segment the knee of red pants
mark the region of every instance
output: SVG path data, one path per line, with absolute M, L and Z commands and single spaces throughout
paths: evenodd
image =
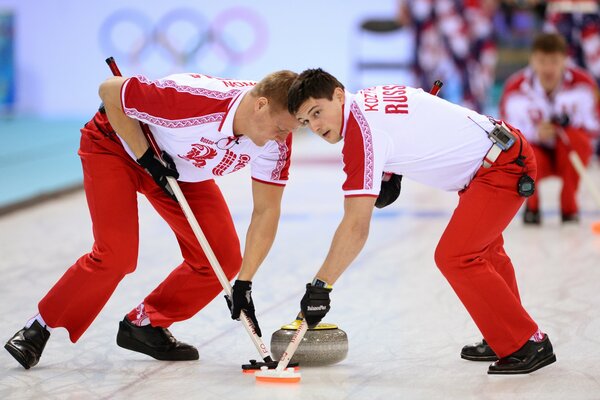
M 445 244 L 448 242 L 442 238 L 438 244 L 435 251 L 434 255 L 434 259 L 437 266 L 444 276 L 448 275 L 452 272 L 456 270 L 456 268 L 460 263 L 460 255 L 456 252 L 451 244 Z
M 565 132 L 569 139 L 570 148 L 574 150 L 579 156 L 584 164 L 587 165 L 589 160 L 593 153 L 592 141 L 587 131 L 583 129 L 571 127 L 566 127 Z
M 138 251 L 137 243 L 129 242 L 120 242 L 122 243 L 109 245 L 110 244 L 95 243 L 92 250 L 87 257 L 93 262 L 95 270 L 105 270 L 118 271 L 123 274 L 131 273 L 135 270 L 137 265 Z
M 457 243 L 457 237 L 452 238 L 443 236 L 435 250 L 434 256 L 435 262 L 438 268 L 447 279 L 451 281 L 451 277 L 462 274 L 472 267 L 481 265 L 485 258 L 485 252 L 474 248 L 470 248 L 459 250 L 460 243 Z
M 216 237 L 213 231 L 207 232 L 212 235 L 207 237 L 209 245 L 222 269 L 226 276 L 231 280 L 240 270 L 242 261 L 242 257 L 240 247 L 240 243 L 232 223 L 229 230 L 225 229 L 220 232 L 220 236 Z M 196 246 L 191 246 L 183 247 L 182 252 L 183 252 L 185 261 L 189 264 L 192 269 L 199 270 L 206 266 L 211 267 L 208 258 L 196 241 Z
M 538 181 L 550 176 L 556 174 L 554 163 L 555 154 L 555 150 L 531 144 L 531 148 L 533 152 L 536 163 L 536 175 L 534 178 Z
M 235 248 L 231 248 L 227 251 L 223 252 L 219 251 L 218 254 L 215 250 L 215 256 L 222 270 L 229 280 L 233 279 L 240 271 L 242 260 L 242 258 L 239 247 Z M 197 272 L 203 272 L 207 267 L 212 268 L 207 257 L 196 257 L 193 259 L 187 259 L 185 260 L 191 269 Z
M 563 185 L 560 196 L 560 205 L 562 214 L 574 214 L 578 213 L 579 209 L 577 199 L 578 179 L 574 177 L 571 179 L 567 178 L 563 178 Z

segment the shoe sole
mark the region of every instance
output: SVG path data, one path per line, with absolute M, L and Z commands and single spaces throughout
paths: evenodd
M 482 361 L 493 362 L 498 360 L 497 356 L 473 356 L 462 354 L 461 353 L 461 358 L 470 361 Z
M 166 355 L 151 348 L 139 341 L 122 334 L 118 334 L 116 342 L 119 347 L 136 352 L 142 353 L 161 361 L 192 361 L 200 359 L 198 353 L 186 355 L 181 353 L 177 354 Z
M 26 370 L 31 368 L 31 365 L 28 364 L 25 358 L 19 350 L 7 343 L 4 347 L 19 363 L 22 367 L 26 369 Z
M 526 370 L 493 370 L 489 369 L 488 374 L 510 375 L 519 374 L 528 374 L 553 363 L 557 360 L 555 354 L 552 354 L 547 357 L 541 360 L 530 368 Z

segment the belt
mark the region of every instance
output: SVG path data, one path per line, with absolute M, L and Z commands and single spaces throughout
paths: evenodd
M 493 144 L 492 146 L 486 154 L 483 159 L 483 167 L 486 168 L 490 168 L 497 159 L 500 154 L 502 150 L 497 144 Z

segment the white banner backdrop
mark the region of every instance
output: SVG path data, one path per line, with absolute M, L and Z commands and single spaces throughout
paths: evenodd
M 335 75 L 351 89 L 362 86 L 354 73 L 361 49 L 361 22 L 371 18 L 394 18 L 398 0 L 366 1 L 362 0 L 336 1 L 309 0 L 289 2 L 279 0 L 235 1 L 231 0 L 209 1 L 173 0 L 119 1 L 115 0 L 93 1 L 69 0 L 0 0 L 0 9 L 12 10 L 15 15 L 16 109 L 19 113 L 49 116 L 64 116 L 88 114 L 99 104 L 97 89 L 100 82 L 111 74 L 103 60 L 110 55 L 115 57 L 124 75 L 144 74 L 154 79 L 175 72 L 200 72 L 217 76 L 258 80 L 267 73 L 280 69 L 302 70 L 306 68 L 321 67 Z M 404 37 L 380 50 L 383 58 L 406 57 L 410 41 Z M 396 77 L 406 80 L 405 75 L 393 73 L 385 83 Z

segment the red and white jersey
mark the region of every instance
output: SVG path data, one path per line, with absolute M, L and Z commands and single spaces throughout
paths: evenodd
M 287 182 L 290 161 L 292 138 L 291 133 L 285 142 L 269 141 L 263 147 L 258 146 L 245 136 L 234 137 L 233 128 L 234 115 L 243 96 L 251 90 L 256 83 L 252 81 L 229 80 L 198 74 L 175 74 L 152 82 L 141 75 L 127 79 L 122 87 L 121 95 L 122 109 L 126 115 L 148 124 L 159 147 L 173 158 L 180 176 L 178 180 L 188 182 L 198 182 L 234 172 L 250 164 L 252 178 L 267 183 L 283 185 Z M 124 147 L 131 157 L 136 158 L 123 140 Z
M 482 160 L 492 145 L 484 129 L 490 131 L 494 126 L 487 117 L 432 95 L 420 89 L 395 85 L 385 85 L 362 90 L 355 95 L 346 92 L 342 132 L 344 140 L 343 151 L 344 170 L 347 176 L 342 188 L 346 196 L 367 195 L 377 196 L 380 191 L 382 172 L 392 172 L 427 185 L 449 191 L 459 191 L 466 187 L 482 164 Z
M 597 135 L 600 131 L 600 125 L 598 95 L 598 88 L 592 77 L 581 68 L 569 66 L 565 71 L 562 82 L 553 93 L 548 96 L 530 67 L 525 68 L 512 75 L 506 83 L 500 102 L 500 114 L 502 119 L 519 128 L 530 143 L 540 143 L 537 128 L 538 124 L 543 121 L 549 121 L 554 117 L 564 114 L 568 114 L 571 126 L 588 131 L 590 135 Z M 544 145 L 552 145 L 552 142 L 544 142 Z

